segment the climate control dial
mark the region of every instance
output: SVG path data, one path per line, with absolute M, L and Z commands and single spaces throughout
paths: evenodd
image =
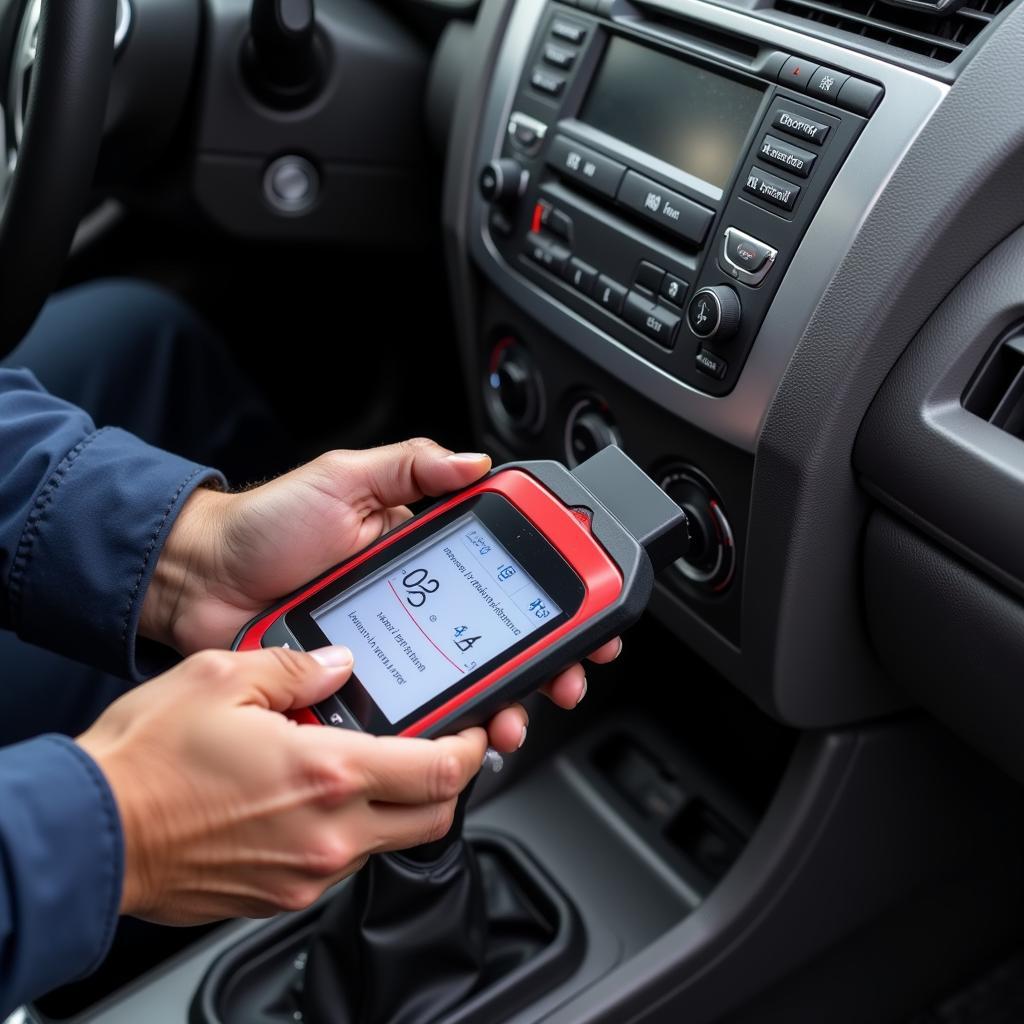
M 733 531 L 721 503 L 710 484 L 698 471 L 686 466 L 679 466 L 666 472 L 659 481 L 662 488 L 686 513 L 690 544 L 687 555 L 675 563 L 675 570 L 691 584 L 716 593 L 726 590 L 734 577 L 736 556 Z
M 520 434 L 535 433 L 541 427 L 544 417 L 544 391 L 540 374 L 532 358 L 524 347 L 513 337 L 507 336 L 497 343 L 491 353 L 485 385 L 485 399 L 492 421 L 507 433 Z

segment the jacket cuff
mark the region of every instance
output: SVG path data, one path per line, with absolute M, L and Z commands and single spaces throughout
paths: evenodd
M 137 630 L 143 601 L 162 547 L 181 508 L 196 487 L 210 481 L 225 485 L 221 474 L 154 447 L 117 428 L 105 428 L 87 435 L 65 455 L 35 498 L 9 577 L 14 625 L 22 639 L 137 682 L 173 659 L 172 653 L 149 643 L 141 656 L 137 651 Z
M 0 865 L 0 961 L 5 967 L 0 983 L 0 1005 L 9 1008 L 95 970 L 109 951 L 119 913 L 123 882 L 124 844 L 118 808 L 106 779 L 92 758 L 72 741 L 63 736 L 49 735 L 0 750 Z

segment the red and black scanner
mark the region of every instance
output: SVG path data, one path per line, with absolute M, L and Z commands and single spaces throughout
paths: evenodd
M 240 632 L 233 645 L 238 651 L 278 645 L 309 651 L 332 643 L 349 645 L 355 656 L 354 675 L 338 693 L 298 716 L 299 720 L 386 734 L 433 737 L 485 722 L 499 709 L 520 699 L 636 622 L 650 599 L 655 572 L 686 553 L 689 543 L 686 514 L 616 446 L 603 449 L 571 472 L 555 461 L 506 464 L 468 488 L 443 499 L 253 619 Z

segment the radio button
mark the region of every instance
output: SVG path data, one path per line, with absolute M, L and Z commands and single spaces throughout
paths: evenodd
M 762 141 L 759 150 L 759 157 L 762 161 L 776 165 L 798 176 L 805 178 L 809 175 L 816 159 L 816 155 L 786 142 L 767 134 Z
M 680 322 L 680 317 L 636 292 L 630 291 L 626 298 L 624 313 L 626 321 L 650 338 L 669 350 L 673 347 L 676 333 Z
M 707 349 L 702 347 L 698 351 L 695 358 L 695 365 L 697 370 L 718 380 L 722 380 L 726 376 L 728 368 L 727 362 L 719 356 Z
M 724 234 L 723 246 L 719 260 L 719 266 L 733 277 L 748 285 L 753 286 L 759 285 L 774 264 L 778 251 L 765 243 L 730 226 Z
M 866 116 L 870 116 L 874 111 L 883 94 L 883 90 L 881 86 L 856 78 L 852 78 L 841 88 L 838 100 L 839 104 L 852 112 Z
M 627 291 L 624 287 L 605 275 L 599 275 L 594 296 L 600 305 L 615 315 L 621 315 Z
M 748 171 L 743 191 L 754 195 L 766 202 L 781 209 L 788 211 L 792 210 L 801 190 L 799 186 L 777 177 L 752 166 Z
M 576 58 L 576 52 L 553 44 L 547 44 L 544 49 L 543 58 L 546 63 L 563 70 L 567 70 L 571 68 Z
M 669 302 L 677 306 L 682 306 L 684 302 L 688 284 L 684 281 L 670 274 L 666 274 L 660 288 L 660 295 Z
M 694 245 L 701 245 L 706 237 L 714 216 L 711 210 L 632 171 L 627 171 L 617 196 L 620 203 Z
M 527 236 L 526 252 L 530 259 L 557 274 L 562 273 L 570 257 L 569 251 L 558 245 L 554 244 L 535 234 L 531 233 Z
M 547 131 L 546 124 L 527 115 L 520 111 L 514 111 L 510 117 L 508 131 L 514 145 L 521 150 L 529 155 L 535 155 L 544 139 Z
M 559 76 L 551 74 L 538 68 L 533 71 L 531 78 L 531 85 L 536 90 L 551 96 L 559 96 L 565 85 L 565 79 Z
M 642 261 L 638 268 L 635 279 L 635 286 L 652 294 L 657 294 L 665 274 L 665 270 L 649 262 Z
M 575 23 L 558 19 L 553 22 L 551 28 L 551 34 L 556 37 L 570 43 L 577 45 L 581 44 L 585 38 L 586 34 L 586 29 Z
M 597 270 L 577 258 L 572 258 L 567 265 L 564 274 L 566 280 L 576 289 L 588 296 L 591 294 L 597 275 Z
M 791 110 L 780 108 L 774 112 L 771 124 L 772 128 L 802 139 L 817 146 L 822 146 L 830 130 L 830 126 L 815 121 Z
M 609 197 L 614 197 L 626 170 L 625 166 L 598 153 L 584 146 L 579 145 L 562 135 L 557 135 L 553 140 L 548 157 L 548 163 L 560 173 L 580 182 Z
M 820 67 L 813 62 L 797 57 L 790 57 L 783 66 L 778 76 L 778 82 L 800 91 L 807 91 L 809 83 Z
M 820 67 L 811 78 L 806 90 L 806 93 L 835 103 L 841 89 L 850 77 L 827 67 Z

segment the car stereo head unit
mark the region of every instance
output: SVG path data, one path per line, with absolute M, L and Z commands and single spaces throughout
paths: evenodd
M 492 205 L 485 225 L 493 244 L 510 266 L 597 326 L 679 380 L 713 396 L 727 393 L 735 384 L 789 260 L 859 132 L 882 97 L 880 85 L 785 53 L 687 24 L 604 17 L 607 5 L 588 12 L 551 2 L 542 20 L 514 98 L 500 157 L 481 171 L 480 188 Z

